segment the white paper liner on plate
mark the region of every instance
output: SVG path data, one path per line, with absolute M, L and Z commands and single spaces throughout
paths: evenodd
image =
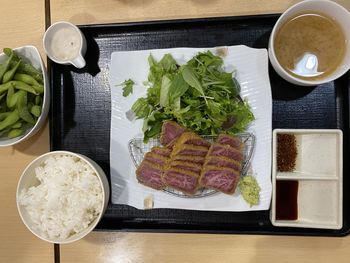
M 170 53 L 181 64 L 186 62 L 199 52 L 210 50 L 215 53 L 216 48 L 182 48 L 113 52 L 111 58 L 110 73 L 111 99 L 112 103 L 111 116 L 110 159 L 110 167 L 112 191 L 111 199 L 113 204 L 125 204 L 144 210 L 144 199 L 152 195 L 155 208 L 165 208 L 218 211 L 238 211 L 265 210 L 269 209 L 271 198 L 271 143 L 272 121 L 272 102 L 271 91 L 268 74 L 268 59 L 266 49 L 254 49 L 244 46 L 228 46 L 227 54 L 224 58 L 224 67 L 228 70 L 236 69 L 236 76 L 241 86 L 241 98 L 247 99 L 255 116 L 255 120 L 247 131 L 254 134 L 256 139 L 255 149 L 251 161 L 251 166 L 261 189 L 259 204 L 251 207 L 244 200 L 237 189 L 232 196 L 221 193 L 200 198 L 183 198 L 160 191 L 153 190 L 138 183 L 135 174 L 135 167 L 129 153 L 128 144 L 132 139 L 142 137 L 142 120 L 131 121 L 127 119 L 126 114 L 138 97 L 146 96 L 146 90 L 143 83 L 147 78 L 149 72 L 148 57 L 151 53 L 157 61 L 165 54 Z M 135 82 L 133 94 L 127 97 L 122 97 L 122 88 L 115 86 L 130 78 Z

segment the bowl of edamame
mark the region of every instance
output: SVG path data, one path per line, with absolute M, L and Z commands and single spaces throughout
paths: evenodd
M 0 55 L 0 147 L 13 145 L 21 142 L 27 139 L 36 133 L 44 124 L 49 110 L 50 98 L 50 92 L 48 83 L 46 70 L 39 52 L 35 46 L 25 46 L 12 49 L 6 47 Z

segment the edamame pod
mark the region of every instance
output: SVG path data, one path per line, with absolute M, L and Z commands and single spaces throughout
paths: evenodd
M 0 95 L 0 102 L 2 98 L 6 96 L 6 93 L 4 93 Z
M 6 60 L 3 64 L 0 65 L 0 81 L 2 80 L 4 75 L 8 70 L 10 66 L 10 62 L 11 62 L 13 58 L 13 54 L 11 54 Z
M 38 83 L 33 77 L 27 74 L 17 73 L 14 75 L 14 79 L 20 81 L 21 81 L 32 86 L 35 90 L 37 92 L 40 94 L 44 92 L 44 88 L 42 84 Z
M 0 137 L 4 137 L 3 136 L 8 134 L 8 133 L 11 129 L 12 128 L 7 128 L 1 131 L 0 132 Z
M 43 85 L 39 85 L 41 84 L 38 85 L 34 85 L 32 86 L 34 89 L 38 94 L 42 94 L 44 92 L 44 88 Z
M 20 73 L 16 73 L 14 76 L 14 79 L 17 80 L 21 81 L 30 85 L 39 85 L 37 86 L 41 85 L 31 76 L 27 74 Z
M 35 97 L 35 104 L 37 105 L 41 105 L 42 103 L 42 97 L 38 95 L 38 96 Z
M 30 113 L 31 111 L 31 115 L 32 113 L 35 117 L 39 117 L 41 113 L 41 106 L 35 105 L 31 108 Z
M 10 82 L 8 82 L 4 84 L 0 84 L 0 94 L 8 90 L 9 88 L 14 86 L 14 84 L 11 80 Z
M 43 83 L 43 77 L 42 73 L 41 73 L 30 65 L 31 64 L 25 63 L 22 60 L 17 70 L 18 74 L 19 73 L 27 74 L 31 76 L 39 83 Z M 11 64 L 11 67 L 15 66 L 16 61 L 15 63 L 14 60 Z
M 5 55 L 9 57 L 12 56 L 13 56 L 13 60 L 17 62 L 19 59 L 18 55 L 10 48 L 4 48 L 3 51 Z
M 4 113 L 0 113 L 0 121 L 4 120 L 5 118 L 9 116 L 11 112 L 2 112 Z
M 22 126 L 22 122 L 21 121 L 17 121 L 16 123 L 11 126 L 11 128 L 16 129 L 23 127 Z
M 18 68 L 18 72 L 19 72 L 31 75 L 34 79 L 35 78 L 38 82 L 43 83 L 43 77 L 42 73 L 30 64 L 25 62 L 21 61 L 19 66 Z M 18 62 L 20 60 L 19 56 L 10 48 L 4 48 L 3 51 L 8 57 L 13 56 L 13 58 L 11 62 L 11 67 L 13 67 L 17 61 Z
M 19 136 L 23 134 L 24 133 L 24 129 L 19 128 L 17 129 L 11 129 L 7 135 L 8 138 L 14 138 Z
M 33 106 L 34 106 L 33 102 L 29 102 L 28 101 L 27 106 L 29 110 L 30 112 Z
M 31 128 L 35 125 L 25 122 L 23 122 L 23 124 L 21 128 L 25 130 L 26 132 L 26 130 Z
M 38 71 L 29 64 L 25 63 L 22 62 L 19 67 L 18 70 L 18 72 L 28 74 L 32 76 L 35 80 L 42 84 L 44 82 L 43 79 L 43 74 Z M 35 72 L 32 71 L 35 70 Z M 31 69 L 32 68 L 34 69 Z
M 7 83 L 13 83 L 13 84 L 16 89 L 18 89 L 29 92 L 35 95 L 38 95 L 38 92 L 31 86 L 21 81 L 13 80 Z
M 17 69 L 21 61 L 19 60 L 15 65 L 14 67 L 13 67 L 4 74 L 3 78 L 2 83 L 5 83 L 11 80 L 12 80 L 15 75 Z
M 20 118 L 29 123 L 34 124 L 35 124 L 35 121 L 32 115 L 29 113 L 27 105 L 27 93 L 24 91 L 19 91 L 21 92 L 18 96 L 17 103 L 17 107 L 18 113 Z
M 16 123 L 19 119 L 20 118 L 18 110 L 15 110 L 9 114 L 4 120 L 0 122 L 0 131 Z
M 10 99 L 8 104 L 6 105 L 10 108 L 11 108 L 15 106 L 17 102 L 19 94 L 20 94 L 20 91 L 19 91 L 15 93 L 14 93 Z
M 14 106 L 15 105 L 11 105 L 11 100 L 13 96 L 15 93 L 13 86 L 12 86 L 8 89 L 7 94 L 6 101 L 8 109 L 9 108 L 10 108 Z

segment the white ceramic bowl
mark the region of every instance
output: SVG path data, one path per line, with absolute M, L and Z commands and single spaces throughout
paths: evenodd
M 306 0 L 296 4 L 287 9 L 279 18 L 274 27 L 270 36 L 268 50 L 270 62 L 277 73 L 287 81 L 300 86 L 313 86 L 332 81 L 340 77 L 350 69 L 350 15 L 349 11 L 340 5 L 332 1 L 324 0 Z M 276 34 L 284 23 L 294 16 L 306 11 L 315 12 L 323 14 L 335 19 L 342 29 L 343 32 L 347 41 L 346 45 L 347 45 L 344 58 L 342 62 L 335 71 L 323 79 L 317 80 L 306 80 L 295 77 L 290 74 L 279 64 L 274 51 L 274 42 Z
M 30 231 L 39 238 L 43 240 L 51 243 L 64 244 L 73 242 L 81 239 L 88 234 L 94 229 L 101 219 L 107 207 L 109 198 L 110 190 L 108 181 L 106 176 L 104 172 L 98 164 L 89 158 L 83 155 L 66 151 L 54 151 L 42 155 L 38 157 L 29 164 L 25 169 L 22 174 L 18 183 L 16 195 L 17 203 L 17 208 L 20 216 L 23 222 Z M 89 165 L 97 176 L 101 187 L 102 187 L 102 194 L 103 194 L 101 210 L 98 216 L 90 224 L 86 229 L 81 232 L 75 234 L 64 240 L 60 239 L 49 239 L 43 236 L 43 234 L 39 230 L 35 229 L 34 224 L 32 220 L 25 207 L 19 204 L 19 196 L 22 190 L 23 189 L 27 189 L 30 187 L 39 185 L 39 182 L 35 175 L 35 168 L 42 165 L 47 158 L 58 155 L 69 155 L 78 158 Z
M 319 228 L 326 229 L 341 229 L 343 225 L 343 140 L 342 131 L 337 129 L 275 129 L 273 132 L 273 151 L 272 174 L 272 186 L 273 184 L 271 211 L 270 216 L 271 221 L 274 226 L 283 227 Z M 278 134 L 290 134 L 295 136 L 296 142 L 297 153 L 294 171 L 286 172 L 278 171 L 277 159 L 278 157 L 277 150 Z M 282 185 L 289 181 L 298 182 L 298 188 L 296 198 L 298 216 L 296 220 L 290 220 L 278 218 L 278 214 L 277 207 L 287 207 L 291 204 L 286 201 L 287 197 L 281 193 L 280 197 L 278 193 L 278 181 L 283 181 Z M 286 193 L 291 194 L 290 190 L 284 189 Z M 281 202 L 280 206 L 276 202 Z
M 33 135 L 44 125 L 50 106 L 50 87 L 48 81 L 47 73 L 46 69 L 39 52 L 36 47 L 32 46 L 25 46 L 12 49 L 23 59 L 23 61 L 27 62 L 33 65 L 36 69 L 40 70 L 43 74 L 44 84 L 44 91 L 43 98 L 42 111 L 35 125 L 20 136 L 11 139 L 4 137 L 0 138 L 0 147 L 10 146 L 21 142 L 29 138 Z M 4 53 L 0 53 L 0 64 L 8 57 Z

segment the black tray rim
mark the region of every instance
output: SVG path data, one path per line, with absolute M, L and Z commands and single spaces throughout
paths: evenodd
M 147 223 L 148 227 L 121 227 L 113 229 L 99 227 L 104 220 L 103 216 L 101 220 L 93 231 L 98 232 L 127 232 L 150 233 L 181 233 L 204 234 L 224 234 L 247 235 L 290 236 L 331 237 L 347 237 L 350 233 L 350 227 L 344 231 L 340 231 L 343 229 L 319 229 L 320 231 L 324 230 L 329 232 L 308 232 L 308 230 L 316 230 L 312 228 L 297 228 L 299 231 L 291 232 L 285 231 L 281 229 L 291 229 L 287 227 L 278 227 L 282 230 L 278 232 L 267 230 L 252 231 L 236 230 L 201 229 L 201 227 L 195 228 L 191 228 L 191 226 L 187 229 L 179 227 L 174 228 L 170 223 L 161 226 Z M 233 16 L 222 16 L 187 18 L 162 19 L 141 21 L 96 23 L 86 24 L 76 24 L 78 28 L 82 29 L 115 28 L 130 28 L 144 26 L 158 26 L 177 25 L 190 24 L 213 23 L 237 20 L 243 22 L 246 20 L 271 19 L 278 19 L 282 13 L 271 13 L 269 14 L 249 14 Z M 53 123 L 52 121 L 54 113 L 51 106 L 50 108 L 49 115 L 49 133 L 50 151 L 53 151 L 52 145 L 54 140 L 52 135 L 53 129 Z M 53 73 L 52 65 L 54 62 L 47 58 L 47 71 L 50 73 L 49 76 L 50 89 L 52 89 L 54 84 L 53 80 L 51 77 Z M 350 71 L 343 75 L 350 78 Z M 52 103 L 53 97 L 51 96 L 50 102 Z M 300 232 L 304 230 L 306 232 Z

